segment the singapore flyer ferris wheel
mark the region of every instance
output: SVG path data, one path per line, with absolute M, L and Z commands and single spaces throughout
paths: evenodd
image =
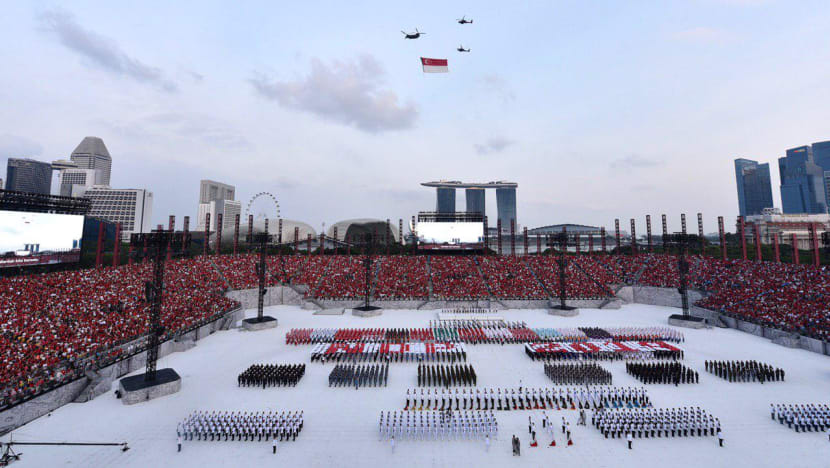
M 246 217 L 253 215 L 255 220 L 266 219 L 275 219 L 280 218 L 280 209 L 279 204 L 275 196 L 268 192 L 259 192 L 250 199 L 246 207 Z

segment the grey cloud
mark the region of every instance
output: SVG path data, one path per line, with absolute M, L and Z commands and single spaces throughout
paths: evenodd
M 413 103 L 400 104 L 394 92 L 382 88 L 385 73 L 382 66 L 372 56 L 364 55 L 355 60 L 348 62 L 337 61 L 327 64 L 318 59 L 311 60 L 311 71 L 306 77 L 293 81 L 275 81 L 263 75 L 257 75 L 249 80 L 257 94 L 267 99 L 276 101 L 283 107 L 305 111 L 335 122 L 355 127 L 361 130 L 373 133 L 411 128 L 417 119 L 418 111 Z
M 41 154 L 43 150 L 42 146 L 36 142 L 24 137 L 8 134 L 0 134 L 0 158 L 37 156 Z
M 200 140 L 207 145 L 229 150 L 249 150 L 253 148 L 252 143 L 246 138 L 232 129 L 224 122 L 213 117 L 199 114 L 166 113 L 152 115 L 143 119 L 148 123 L 168 128 L 172 131 L 181 136 Z
M 62 45 L 82 56 L 92 65 L 110 73 L 131 78 L 139 82 L 153 85 L 169 92 L 177 91 L 177 85 L 165 78 L 163 73 L 159 68 L 148 65 L 126 54 L 113 40 L 86 29 L 79 25 L 71 14 L 61 10 L 49 10 L 39 15 L 39 19 L 44 30 L 54 34 Z
M 476 151 L 479 155 L 483 155 L 501 152 L 511 145 L 515 144 L 515 141 L 501 137 L 489 138 L 484 144 L 475 144 L 473 145 Z
M 647 158 L 634 154 L 633 154 L 617 159 L 611 162 L 610 167 L 613 169 L 634 169 L 654 167 L 663 164 L 659 161 Z

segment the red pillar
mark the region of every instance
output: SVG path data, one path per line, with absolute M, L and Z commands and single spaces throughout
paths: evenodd
M 510 238 L 511 252 L 511 256 L 515 256 L 515 219 L 511 219 L 510 224 Z
M 294 248 L 295 254 L 299 254 L 299 228 L 295 226 L 294 231 Z
M 601 247 L 602 253 L 607 253 L 606 246 L 606 232 L 604 227 L 600 228 L 601 243 Z
M 537 233 L 536 238 L 536 250 L 537 248 L 536 255 L 541 254 L 542 249 L 541 244 L 541 235 Z
M 253 231 L 254 219 L 253 215 L 248 215 L 248 232 L 247 241 L 248 243 L 252 243 L 254 242 L 253 237 Z
M 112 266 L 114 267 L 118 266 L 119 262 L 120 247 L 121 239 L 121 222 L 116 224 L 115 232 L 114 249 Z
M 745 233 L 745 222 L 743 216 L 739 216 L 739 232 L 741 243 L 741 252 L 743 260 L 747 260 L 747 251 Z
M 95 264 L 96 268 L 100 268 L 102 265 L 102 252 L 103 244 L 105 233 L 105 228 L 104 221 L 99 221 L 99 225 L 97 242 L 96 251 L 96 257 Z
M 718 216 L 718 221 L 719 237 L 721 249 L 722 260 L 727 260 L 727 249 L 725 237 L 724 220 L 722 216 Z
M 592 254 L 594 250 L 593 238 L 593 234 L 591 231 L 588 235 L 588 250 L 589 254 Z
M 128 265 L 132 265 L 133 263 L 133 254 L 134 246 L 132 242 L 129 243 L 128 254 Z
M 204 240 L 203 253 L 204 256 L 207 256 L 208 252 L 209 241 L 210 227 L 210 213 L 206 213 L 205 216 Z
M 819 250 L 818 245 L 818 241 L 815 223 L 810 223 L 810 237 L 813 263 L 814 267 L 818 267 L 820 264 Z
M 620 228 L 619 230 L 619 219 L 615 219 L 615 230 L 616 244 L 617 254 L 621 254 Z
M 499 256 L 502 255 L 502 223 L 501 219 L 498 219 L 497 224 L 497 253 Z
M 779 237 L 777 233 L 774 233 L 773 236 L 774 255 L 775 261 L 776 263 L 780 263 L 780 254 L 779 241 Z
M 189 250 L 189 242 L 185 241 L 188 237 L 189 229 L 189 216 L 184 216 L 183 224 L 182 241 L 183 250 Z
M 233 254 L 236 255 L 238 250 L 239 233 L 240 223 L 240 214 L 237 213 L 235 216 L 233 249 Z
M 310 255 L 311 253 L 311 249 L 312 237 L 311 233 L 308 233 L 307 236 L 307 255 Z
M 575 232 L 574 236 L 575 252 L 578 256 L 581 252 L 580 245 L 580 234 Z
M 646 219 L 647 239 L 647 247 L 649 252 L 652 252 L 653 248 L 652 237 L 651 223 L 651 219 L 650 215 L 646 215 Z
M 635 219 L 631 218 L 630 220 L 631 232 L 631 244 L 632 254 L 635 255 L 637 254 L 636 233 Z
M 320 237 L 320 255 L 323 255 L 324 251 L 325 234 L 321 232 Z
M 217 216 L 217 229 L 216 245 L 215 252 L 218 256 L 221 252 L 222 235 L 223 229 L 223 213 L 219 213 Z
M 686 218 L 685 213 L 682 213 L 681 216 L 681 230 L 682 234 L 686 234 L 687 233 Z
M 174 227 L 175 229 L 175 216 L 173 215 L 169 215 L 168 222 L 168 230 L 172 232 L 175 232 Z M 167 259 L 168 263 L 170 261 L 172 252 L 171 251 L 172 248 L 170 243 L 168 243 L 167 248 Z
M 755 246 L 756 261 L 762 261 L 762 255 L 760 235 L 760 229 L 758 223 L 753 223 L 754 238 Z
M 524 245 L 524 254 L 527 255 L 528 253 L 529 245 L 528 232 L 527 227 L 523 227 Z
M 799 253 L 796 234 L 795 233 L 791 233 L 791 240 L 793 252 L 793 263 L 797 265 L 800 264 Z
M 334 254 L 338 256 L 338 227 L 334 225 L 333 229 L 334 245 Z
M 283 222 L 282 218 L 278 218 L 278 236 L 277 240 L 278 244 L 282 244 L 283 238 L 283 234 L 282 236 L 283 230 Z

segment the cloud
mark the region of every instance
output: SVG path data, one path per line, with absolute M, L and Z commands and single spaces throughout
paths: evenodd
M 4 158 L 27 157 L 39 155 L 43 152 L 43 147 L 38 143 L 27 138 L 9 134 L 0 134 L 0 158 Z
M 692 28 L 675 32 L 673 35 L 674 39 L 688 42 L 709 43 L 720 43 L 729 39 L 733 36 L 726 31 L 720 29 L 702 26 Z
M 494 93 L 505 103 L 515 101 L 516 98 L 506 79 L 497 74 L 489 74 L 483 76 L 481 80 L 487 89 Z
M 385 73 L 382 66 L 372 56 L 364 55 L 353 61 L 347 62 L 336 61 L 327 64 L 318 59 L 312 59 L 310 73 L 305 77 L 295 81 L 274 81 L 263 75 L 258 75 L 248 80 L 258 95 L 267 99 L 275 101 L 284 107 L 308 112 L 328 120 L 351 126 L 370 133 L 411 128 L 418 116 L 418 111 L 413 103 L 399 104 L 397 95 L 392 91 L 381 88 Z
M 80 26 L 71 14 L 61 10 L 50 10 L 39 15 L 39 19 L 44 30 L 55 35 L 61 44 L 85 58 L 87 65 L 93 66 L 115 75 L 125 76 L 141 83 L 151 84 L 171 93 L 177 90 L 177 85 L 166 79 L 160 69 L 146 64 L 128 55 L 112 40 Z
M 636 169 L 653 167 L 661 165 L 661 161 L 645 158 L 636 154 L 633 154 L 617 159 L 611 162 L 610 167 L 613 169 Z
M 515 144 L 515 141 L 501 137 L 489 138 L 484 144 L 475 144 L 473 145 L 476 151 L 479 155 L 483 155 L 501 152 L 511 145 Z

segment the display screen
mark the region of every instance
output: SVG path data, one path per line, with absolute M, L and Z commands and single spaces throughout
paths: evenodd
M 474 247 L 483 243 L 484 227 L 482 222 L 419 222 L 417 226 L 417 232 L 420 246 L 423 248 L 435 248 L 455 246 L 461 247 L 465 246 Z
M 0 210 L 0 267 L 18 267 L 79 261 L 84 220 L 84 216 L 78 215 L 10 211 Z

